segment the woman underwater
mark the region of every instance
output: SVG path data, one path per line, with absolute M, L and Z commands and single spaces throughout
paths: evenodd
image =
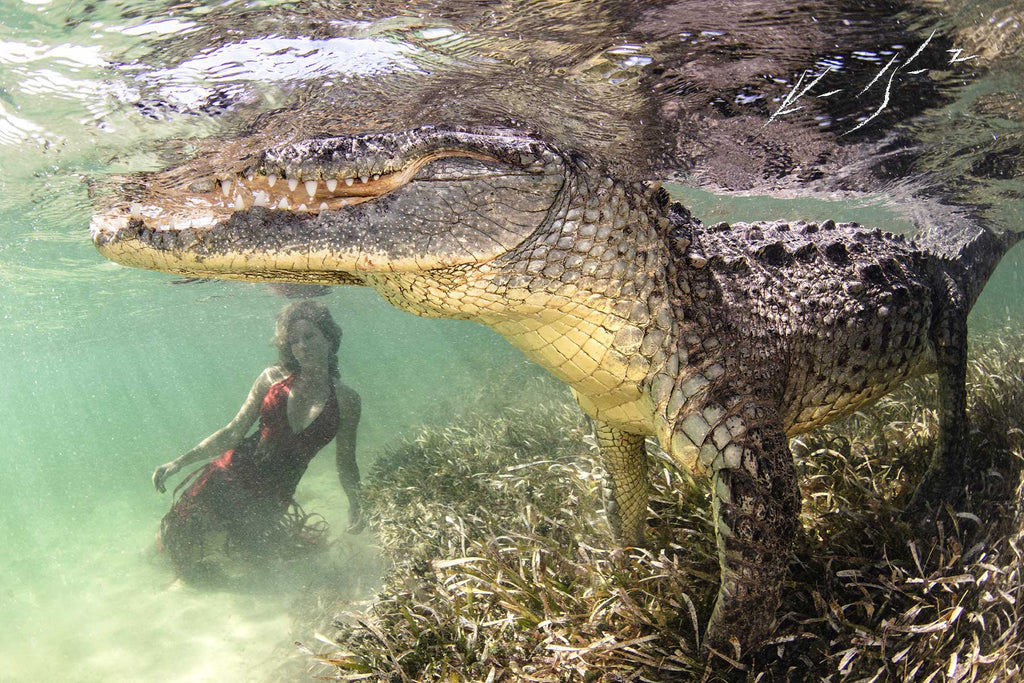
M 308 299 L 287 305 L 278 315 L 274 340 L 280 362 L 263 370 L 233 420 L 178 458 L 156 468 L 152 478 L 157 491 L 164 492 L 167 479 L 191 463 L 208 461 L 179 484 L 176 494 L 186 486 L 162 520 L 158 543 L 183 579 L 207 579 L 222 573 L 211 557 L 217 552 L 251 561 L 314 545 L 315 536 L 324 530 L 311 523 L 292 498 L 310 460 L 333 439 L 336 443 L 337 472 L 349 503 L 349 533 L 358 533 L 363 527 L 355 446 L 361 407 L 359 394 L 338 379 L 338 350 L 342 334 L 325 305 Z M 258 418 L 260 427 L 252 435 L 245 436 Z

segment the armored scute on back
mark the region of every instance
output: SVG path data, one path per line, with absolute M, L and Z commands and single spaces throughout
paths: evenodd
M 747 362 L 772 374 L 764 376 L 765 385 L 785 389 L 781 401 L 786 432 L 792 436 L 850 413 L 887 392 L 935 362 L 928 339 L 934 312 L 928 259 L 903 238 L 854 224 L 770 223 L 714 226 L 703 239 L 703 255 L 689 254 L 691 264 L 707 257 L 708 267 L 720 274 L 714 279 L 721 288 L 724 309 L 743 313 L 741 317 L 732 317 L 735 337 L 747 339 L 742 350 L 753 355 Z
M 939 256 L 895 235 L 847 224 L 767 223 L 703 226 L 655 185 L 604 178 L 581 161 L 537 139 L 498 129 L 459 131 L 423 128 L 401 133 L 324 138 L 268 150 L 236 168 L 201 169 L 199 163 L 136 179 L 93 225 L 93 239 L 104 255 L 125 264 L 196 276 L 372 286 L 394 305 L 420 315 L 472 319 L 490 326 L 571 387 L 582 408 L 593 417 L 607 476 L 609 517 L 623 543 L 642 543 L 647 504 L 645 437 L 653 436 L 679 465 L 714 478 L 714 506 L 722 575 L 707 642 L 755 645 L 769 635 L 798 518 L 799 495 L 787 438 L 852 412 L 923 371 L 939 373 L 941 431 L 933 462 L 910 507 L 917 516 L 957 491 L 963 462 L 967 313 L 999 258 L 1018 238 L 978 230 Z

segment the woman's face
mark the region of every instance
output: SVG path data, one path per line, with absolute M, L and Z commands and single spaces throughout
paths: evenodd
M 304 319 L 299 319 L 292 324 L 288 333 L 289 342 L 292 354 L 298 362 L 301 367 L 310 367 L 320 365 L 327 366 L 327 358 L 329 351 L 329 344 L 327 338 L 314 323 Z

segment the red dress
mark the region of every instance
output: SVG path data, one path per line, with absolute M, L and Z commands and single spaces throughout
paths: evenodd
M 293 498 L 298 483 L 312 458 L 335 437 L 339 422 L 337 399 L 332 386 L 324 408 L 311 424 L 297 434 L 293 432 L 287 419 L 287 401 L 295 374 L 270 387 L 261 405 L 259 430 L 246 438 L 236 447 L 196 470 L 179 485 L 175 493 L 187 486 L 162 520 L 158 543 L 181 574 L 187 575 L 213 551 L 240 552 L 249 557 L 265 555 L 292 539 L 305 528 L 304 519 L 288 521 L 289 506 L 296 508 Z M 213 548 L 210 543 L 223 544 L 225 548 Z M 213 536 L 222 531 L 223 541 Z

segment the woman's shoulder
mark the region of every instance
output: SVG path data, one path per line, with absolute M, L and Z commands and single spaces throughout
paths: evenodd
M 290 374 L 282 365 L 274 365 L 268 367 L 262 372 L 257 380 L 257 384 L 262 386 L 265 391 L 271 386 L 285 380 Z
M 279 366 L 271 366 L 264 369 L 254 381 L 246 401 L 246 405 L 254 408 L 259 406 L 267 395 L 272 387 L 286 377 L 287 373 Z

